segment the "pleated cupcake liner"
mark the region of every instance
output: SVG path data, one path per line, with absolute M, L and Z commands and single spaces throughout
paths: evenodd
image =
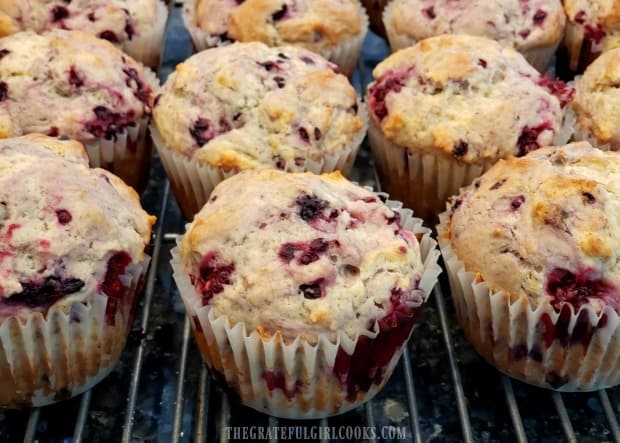
M 157 14 L 156 20 L 149 28 L 139 35 L 134 37 L 130 40 L 125 41 L 120 45 L 122 50 L 136 60 L 153 69 L 157 69 L 159 65 L 168 15 L 168 8 L 165 3 L 160 0 L 156 2 Z
M 108 170 L 118 176 L 127 184 L 131 186 L 139 193 L 143 192 L 148 182 L 152 157 L 152 140 L 147 136 L 150 117 L 143 117 L 135 122 L 135 126 L 127 126 L 111 139 L 103 137 L 83 142 L 89 158 L 91 167 L 98 167 Z M 159 81 L 155 73 L 146 67 L 142 67 L 153 92 L 159 88 Z
M 215 185 L 240 171 L 234 169 L 226 170 L 187 156 L 176 151 L 164 142 L 155 125 L 150 126 L 151 137 L 156 148 L 168 177 L 174 194 L 183 214 L 188 221 L 192 220 L 195 215 L 207 201 Z M 291 164 L 286 164 L 283 169 L 289 171 L 310 172 L 318 174 L 340 170 L 346 177 L 350 174 L 360 146 L 366 134 L 368 119 L 366 108 L 360 100 L 358 100 L 358 115 L 362 121 L 363 126 L 343 148 L 337 154 L 326 154 L 318 161 L 307 158 L 302 168 Z
M 179 255 L 178 247 L 172 251 L 172 265 L 174 277 L 185 305 L 199 349 L 212 374 L 235 393 L 241 403 L 262 412 L 279 417 L 299 419 L 316 419 L 340 414 L 357 407 L 372 398 L 388 380 L 406 345 L 418 314 L 433 288 L 441 271 L 437 263 L 439 252 L 429 229 L 422 226 L 422 220 L 415 218 L 410 210 L 402 209 L 402 203 L 388 200 L 387 204 L 400 214 L 403 227 L 422 237 L 420 247 L 424 270 L 419 286 L 408 306 L 411 315 L 402 317 L 396 327 L 381 328 L 378 320 L 372 330 L 360 330 L 353 338 L 341 331 L 321 334 L 311 343 L 302 335 L 289 339 L 283 338 L 279 331 L 273 335 L 247 330 L 244 323 L 231 324 L 226 314 L 218 316 L 210 306 L 201 306 L 201 299 L 192 285 Z M 394 347 L 393 352 L 386 350 L 390 346 Z
M 589 305 L 581 306 L 576 312 L 571 304 L 564 305 L 558 313 L 548 302 L 535 307 L 526 296 L 512 301 L 508 294 L 492 290 L 479 274 L 467 270 L 452 247 L 449 238 L 449 212 L 444 212 L 440 217 L 440 223 L 437 228 L 440 247 L 449 279 L 454 304 L 458 321 L 468 340 L 480 355 L 504 374 L 529 384 L 549 389 L 566 392 L 593 391 L 620 384 L 620 317 L 612 308 L 606 307 L 598 313 Z
M 147 271 L 150 259 L 147 255 L 141 263 L 128 266 L 124 275 L 120 277 L 124 289 L 121 298 L 111 298 L 96 288 L 80 297 L 80 301 L 69 298 L 55 303 L 46 313 L 23 310 L 14 316 L 4 319 L 0 325 L 0 407 L 12 408 L 39 407 L 73 397 L 93 387 L 113 370 L 124 348 Z

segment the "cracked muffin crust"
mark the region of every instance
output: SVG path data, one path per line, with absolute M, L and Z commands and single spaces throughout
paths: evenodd
M 278 332 L 289 341 L 302 334 L 312 344 L 322 334 L 332 337 L 340 330 L 352 337 L 361 330 L 372 329 L 375 322 L 394 313 L 414 299 L 423 270 L 418 242 L 414 235 L 401 227 L 398 214 L 389 208 L 373 193 L 349 182 L 338 173 L 319 175 L 309 174 L 290 174 L 269 170 L 244 172 L 228 179 L 215 189 L 209 201 L 199 213 L 183 238 L 180 254 L 196 290 L 195 304 L 210 305 L 217 316 L 226 315 L 232 324 L 244 323 L 248 331 L 259 329 L 268 336 Z M 281 301 L 275 304 L 274 296 Z
M 578 78 L 575 88 L 575 96 L 570 105 L 576 121 L 569 121 L 576 126 L 575 138 L 590 140 L 594 145 L 608 147 L 613 150 L 620 150 L 620 89 L 620 47 L 604 53 L 588 66 L 582 77 Z
M 197 49 L 203 49 L 235 41 L 244 42 L 259 41 L 270 46 L 293 45 L 303 47 L 319 54 L 338 64 L 346 74 L 351 74 L 360 50 L 359 46 L 366 33 L 368 24 L 366 15 L 359 2 L 352 0 L 249 0 L 242 1 L 232 0 L 193 0 L 185 3 L 184 12 L 184 19 Z M 347 50 L 344 58 L 336 53 L 341 49 L 350 46 Z
M 141 119 L 148 117 L 150 113 L 152 85 L 142 66 L 107 42 L 80 31 L 55 30 L 43 36 L 28 32 L 11 35 L 0 40 L 0 137 L 9 137 L 35 132 L 51 135 L 67 135 L 85 143 L 100 138 L 115 139 L 128 127 L 136 127 Z
M 563 83 L 541 75 L 516 51 L 487 38 L 463 35 L 444 35 L 423 40 L 414 46 L 394 53 L 373 70 L 375 81 L 368 86 L 367 103 L 370 115 L 369 138 L 381 183 L 385 191 L 414 210 L 417 216 L 433 222 L 438 213 L 442 212 L 449 196 L 458 193 L 459 187 L 468 185 L 499 159 L 512 155 L 521 156 L 542 146 L 552 145 L 564 136 L 562 129 L 562 106 L 572 97 L 574 90 Z
M 155 219 L 143 211 L 136 193 L 118 178 L 105 170 L 89 168 L 87 156 L 81 144 L 66 137 L 54 138 L 35 134 L 0 141 L 0 348 L 6 351 L 0 354 L 0 406 L 12 408 L 42 406 L 69 398 L 89 389 L 110 373 L 122 352 L 142 288 L 149 260 L 145 253 Z
M 258 42 L 251 42 L 210 49 L 197 54 L 180 64 L 164 84 L 155 100 L 153 137 L 184 214 L 189 221 L 206 201 L 214 186 L 228 176 L 242 170 L 254 168 L 270 168 L 291 171 L 331 172 L 337 169 L 348 175 L 366 130 L 367 114 L 365 108 L 359 105 L 355 90 L 344 75 L 340 74 L 334 65 L 318 55 L 302 48 L 288 46 L 273 48 Z
M 421 40 L 443 34 L 466 34 L 486 37 L 497 41 L 502 45 L 512 47 L 523 53 L 530 63 L 544 71 L 563 35 L 565 23 L 565 14 L 560 0 L 456 0 L 393 0 L 385 15 L 385 23 L 393 50 L 410 46 Z M 538 50 L 543 52 L 541 60 L 537 64 L 534 56 Z
M 45 33 L 55 29 L 80 30 L 109 41 L 125 51 L 133 57 L 150 66 L 157 66 L 168 11 L 164 3 L 160 0 L 1 0 L 0 5 L 0 37 L 23 31 L 32 31 L 38 33 Z
M 81 144 L 67 138 L 61 139 L 32 134 L 27 136 L 0 141 L 0 236 L 3 240 L 0 249 L 0 319 L 35 310 L 45 312 L 55 303 L 70 305 L 98 288 L 112 296 L 119 276 L 129 264 L 142 262 L 145 257 L 144 251 L 150 240 L 150 233 L 154 218 L 147 215 L 141 208 L 137 194 L 114 175 L 102 169 L 89 169 L 87 157 Z
M 452 201 L 448 211 L 441 215 L 438 236 L 449 277 L 458 320 L 471 343 L 486 359 L 504 373 L 531 384 L 560 391 L 592 391 L 620 384 L 620 364 L 617 357 L 620 346 L 620 270 L 617 259 L 620 242 L 616 233 L 620 226 L 617 215 L 620 204 L 620 154 L 595 148 L 585 141 L 558 147 L 544 147 L 523 157 L 501 160 Z
M 389 378 L 406 344 L 419 313 L 439 274 L 435 244 L 426 228 L 397 202 L 392 201 L 349 182 L 338 172 L 329 174 L 291 173 L 262 169 L 241 172 L 219 184 L 172 254 L 172 268 L 201 352 L 211 371 L 239 396 L 243 404 L 279 417 L 296 418 L 319 418 L 345 412 L 372 398 Z

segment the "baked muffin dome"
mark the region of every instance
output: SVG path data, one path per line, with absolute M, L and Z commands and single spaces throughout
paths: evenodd
M 184 10 L 184 19 L 195 45 L 199 50 L 220 45 L 232 41 L 246 42 L 259 41 L 271 46 L 295 45 L 300 46 L 317 53 L 337 63 L 347 75 L 353 71 L 368 24 L 368 19 L 360 3 L 353 0 L 247 0 L 240 2 L 229 0 L 192 0 L 185 3 Z
M 22 31 L 33 31 L 37 33 L 44 33 L 55 29 L 80 30 L 110 41 L 133 57 L 150 66 L 157 66 L 168 11 L 162 0 L 19 0 L 5 0 L 0 3 L 0 37 Z
M 115 139 L 129 127 L 135 127 L 150 114 L 152 79 L 147 77 L 142 66 L 107 42 L 80 31 L 56 30 L 44 35 L 27 32 L 11 35 L 0 40 L 0 137 L 10 137 L 34 132 L 52 135 L 67 135 L 84 143 L 100 138 Z
M 574 99 L 571 103 L 571 108 L 574 113 L 574 120 L 568 119 L 569 123 L 575 126 L 576 139 L 587 139 L 597 146 L 605 146 L 615 150 L 620 150 L 620 47 L 604 53 L 590 65 L 576 83 Z
M 363 127 L 363 120 L 359 117 L 356 93 L 346 77 L 333 71 L 335 66 L 310 51 L 294 47 L 271 48 L 255 42 L 235 45 L 204 51 L 193 56 L 178 66 L 161 88 L 153 112 L 154 121 L 161 138 L 172 149 L 188 157 L 194 157 L 202 163 L 241 170 L 249 168 L 268 167 L 299 171 L 307 159 L 318 161 L 326 154 L 336 154 L 351 142 Z
M 291 174 L 270 170 L 255 170 L 238 174 L 228 179 L 215 189 L 210 200 L 196 216 L 181 244 L 180 255 L 196 289 L 195 306 L 211 305 L 216 316 L 225 315 L 232 324 L 244 323 L 247 331 L 259 329 L 266 335 L 281 334 L 287 341 L 303 335 L 310 343 L 316 343 L 320 335 L 332 338 L 341 330 L 352 338 L 361 331 L 371 329 L 376 322 L 411 303 L 422 301 L 416 293 L 423 269 L 418 242 L 414 235 L 401 227 L 398 214 L 383 203 L 375 194 L 347 181 L 338 173 L 319 175 L 309 174 Z
M 451 209 L 442 215 L 438 236 L 449 277 L 458 319 L 468 339 L 480 354 L 504 373 L 531 384 L 562 391 L 592 391 L 620 384 L 620 363 L 617 358 L 620 347 L 620 269 L 617 258 L 620 247 L 618 211 L 620 204 L 620 153 L 596 149 L 584 141 L 559 147 L 544 147 L 521 158 L 513 157 L 500 161 L 451 202 Z
M 459 1 L 447 0 L 434 1 L 424 0 L 394 0 L 385 15 L 385 23 L 393 50 L 405 47 L 427 38 L 443 34 L 466 34 L 486 37 L 499 42 L 503 45 L 513 47 L 524 54 L 530 62 L 540 69 L 545 67 L 561 40 L 565 24 L 565 14 L 560 0 L 531 0 L 526 2 L 518 0 L 463 0 Z M 532 51 L 546 49 L 548 54 L 535 64 L 536 59 L 527 55 L 535 55 Z
M 620 201 L 620 154 L 597 150 L 584 141 L 562 147 L 542 148 L 521 159 L 510 158 L 497 164 L 454 202 L 449 224 L 450 239 L 452 246 L 467 270 L 478 272 L 492 290 L 504 292 L 514 300 L 525 296 L 534 308 L 549 303 L 558 313 L 564 304 L 571 304 L 576 311 L 584 304 L 591 305 L 598 313 L 607 305 L 620 313 L 620 267 L 615 259 L 620 248 L 620 238 L 615 234 L 620 228 L 616 215 Z
M 416 45 L 393 54 L 377 66 L 373 72 L 375 82 L 369 86 L 367 103 L 372 121 L 389 141 L 399 146 L 420 151 L 438 151 L 466 163 L 481 163 L 512 155 L 523 155 L 534 149 L 552 144 L 561 127 L 562 117 L 562 102 L 570 97 L 572 90 L 541 75 L 525 61 L 521 54 L 494 41 L 481 37 L 462 35 L 446 35 L 423 40 Z
M 87 156 L 79 143 L 66 139 L 58 139 L 34 134 L 0 141 L 0 235 L 4 239 L 0 248 L 0 318 L 17 315 L 22 311 L 46 310 L 53 304 L 71 304 L 100 287 L 105 292 L 129 264 L 143 262 L 145 247 L 150 241 L 150 233 L 154 218 L 147 215 L 141 208 L 137 194 L 117 177 L 102 169 L 89 169 Z

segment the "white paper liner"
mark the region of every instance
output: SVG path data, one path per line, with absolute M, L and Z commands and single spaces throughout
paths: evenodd
M 605 151 L 616 151 L 620 150 L 620 144 L 603 143 L 588 131 L 582 129 L 581 125 L 577 122 L 577 116 L 571 104 L 568 104 L 565 108 L 563 118 L 563 123 L 561 131 L 564 136 L 566 136 L 567 140 L 574 141 L 587 141 L 593 146 Z M 574 80 L 568 84 L 574 87 L 582 76 L 576 76 Z
M 562 38 L 560 37 L 557 41 L 550 45 L 536 47 L 529 49 L 517 49 L 532 66 L 540 72 L 545 72 L 549 67 Z M 394 30 L 390 24 L 395 2 L 391 1 L 384 10 L 383 17 L 383 22 L 386 29 L 386 34 L 389 42 L 391 53 L 414 45 L 419 41 L 406 34 L 400 34 Z
M 118 133 L 115 139 L 109 140 L 103 137 L 90 141 L 83 142 L 89 158 L 91 167 L 98 167 L 108 170 L 118 176 L 127 184 L 131 186 L 140 194 L 146 187 L 149 174 L 152 155 L 152 143 L 147 134 L 150 117 L 144 117 L 136 121 L 135 127 L 127 127 Z M 143 66 L 146 79 L 154 94 L 159 88 L 159 80 L 153 71 Z
M 353 339 L 343 332 L 338 332 L 335 339 L 325 334 L 319 336 L 316 344 L 311 344 L 301 337 L 286 343 L 279 334 L 269 337 L 262 337 L 258 331 L 247 331 L 243 322 L 231 326 L 227 316 L 216 317 L 210 306 L 201 306 L 200 300 L 185 271 L 177 246 L 172 252 L 172 266 L 175 280 L 184 303 L 200 350 L 212 373 L 218 374 L 225 379 L 225 384 L 236 392 L 242 403 L 259 411 L 283 418 L 316 419 L 343 413 L 371 399 L 389 378 L 403 351 L 408 339 L 396 351 L 385 368 L 384 376 L 381 385 L 372 384 L 368 392 L 358 392 L 355 401 L 347 401 L 347 391 L 333 371 L 337 354 L 340 348 L 348 355 L 352 355 L 360 337 L 365 336 L 371 340 L 378 336 L 377 332 L 366 330 L 360 331 Z M 424 292 L 422 301 L 426 301 L 436 282 L 441 269 L 437 263 L 439 252 L 429 229 L 422 226 L 422 220 L 414 218 L 410 210 L 402 208 L 402 203 L 389 200 L 385 203 L 400 214 L 402 227 L 421 235 L 420 248 L 424 269 L 419 287 Z M 263 375 L 266 371 L 281 374 L 288 392 L 293 394 L 289 400 L 280 388 L 269 390 Z M 294 387 L 300 379 L 304 386 L 298 393 Z
M 75 396 L 91 388 L 112 371 L 123 350 L 150 258 L 146 256 L 141 263 L 128 266 L 124 275 L 120 277 L 127 291 L 113 309 L 114 325 L 109 325 L 105 318 L 109 297 L 101 292 L 93 292 L 73 302 L 58 302 L 49 309 L 46 316 L 40 312 L 20 313 L 3 321 L 0 327 L 0 406 L 12 408 L 39 407 Z
M 434 223 L 437 215 L 445 209 L 445 205 L 449 197 L 458 193 L 460 188 L 469 184 L 492 166 L 494 162 L 490 161 L 480 164 L 467 164 L 449 157 L 441 152 L 436 155 L 424 152 L 413 153 L 408 149 L 400 147 L 387 140 L 371 118 L 369 122 L 368 136 L 378 175 L 383 189 L 393 197 L 401 201 L 414 211 L 415 215 L 429 222 Z
M 146 186 L 150 165 L 152 150 L 152 145 L 146 136 L 149 122 L 149 118 L 142 118 L 135 127 L 127 127 L 117 135 L 115 139 L 108 140 L 104 138 L 100 138 L 84 143 L 90 162 L 90 167 L 99 167 L 110 171 L 119 177 L 127 184 L 131 186 L 140 193 Z
M 168 7 L 160 0 L 156 1 L 157 15 L 155 22 L 146 30 L 139 35 L 122 43 L 121 49 L 133 58 L 154 69 L 158 67 L 160 61 L 160 57 L 163 46 L 163 41 L 168 15 Z
M 237 173 L 237 170 L 227 170 L 200 162 L 194 158 L 189 158 L 166 145 L 154 124 L 150 126 L 151 137 L 171 184 L 175 196 L 183 214 L 189 222 L 207 201 L 214 187 L 223 180 Z M 350 174 L 360 146 L 366 134 L 368 122 L 368 116 L 366 107 L 358 98 L 358 115 L 362 121 L 362 127 L 353 137 L 351 141 L 336 154 L 326 155 L 318 162 L 307 158 L 302 170 L 297 167 L 285 165 L 285 170 L 294 170 L 300 172 L 311 172 L 318 174 L 340 170 L 346 177 Z
M 555 329 L 561 316 L 547 303 L 535 308 L 525 296 L 511 303 L 509 296 L 501 292 L 492 291 L 479 275 L 467 271 L 453 249 L 447 236 L 448 211 L 440 214 L 440 223 L 437 228 L 438 238 L 449 280 L 458 321 L 472 345 L 482 356 L 503 373 L 529 384 L 565 392 L 590 391 L 611 387 L 620 383 L 620 317 L 612 308 L 606 307 L 598 315 L 591 306 L 584 305 L 575 313 L 571 305 L 562 308 L 562 315 L 569 311 L 571 315 L 560 322 L 567 326 L 564 339 L 554 331 L 550 333 L 553 340 L 548 347 L 545 337 L 547 323 L 551 323 Z M 576 326 L 579 318 L 594 332 L 585 347 L 580 341 Z M 604 315 L 606 320 L 600 321 Z
M 333 49 L 329 51 L 318 53 L 320 55 L 339 66 L 340 70 L 346 75 L 350 77 L 355 69 L 361 52 L 362 45 L 368 30 L 369 22 L 368 17 L 364 8 L 360 6 L 360 33 L 353 37 L 346 40 Z M 214 35 L 202 30 L 196 23 L 195 17 L 196 3 L 197 0 L 185 0 L 182 15 L 185 26 L 189 33 L 196 51 L 200 51 L 211 48 L 230 45 L 232 41 L 224 40 L 218 35 Z

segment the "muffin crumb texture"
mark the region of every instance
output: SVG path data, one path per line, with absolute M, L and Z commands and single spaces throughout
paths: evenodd
M 576 313 L 582 305 L 589 305 L 598 313 L 608 306 L 620 314 L 620 270 L 617 259 L 620 248 L 620 223 L 617 216 L 620 206 L 620 154 L 613 152 L 605 152 L 592 147 L 586 141 L 561 147 L 542 148 L 522 158 L 510 158 L 499 162 L 473 185 L 453 201 L 449 227 L 449 237 L 452 247 L 467 270 L 480 273 L 483 280 L 495 291 L 502 290 L 514 302 L 524 297 L 534 308 L 550 304 L 557 313 L 564 312 L 563 306 L 571 306 Z
M 396 52 L 377 66 L 373 72 L 375 80 L 368 88 L 368 106 L 372 120 L 381 129 L 384 136 L 394 144 L 417 151 L 434 152 L 438 149 L 447 155 L 467 163 L 480 163 L 512 155 L 521 156 L 540 147 L 553 144 L 562 124 L 562 108 L 573 96 L 574 90 L 562 82 L 540 74 L 517 52 L 486 38 L 460 35 L 447 35 L 427 39 L 412 47 Z
M 399 215 L 384 204 L 377 195 L 347 181 L 338 173 L 320 176 L 309 174 L 286 175 L 278 170 L 246 171 L 229 179 L 215 189 L 210 200 L 196 217 L 181 244 L 181 256 L 196 291 L 195 305 L 211 305 L 217 316 L 226 315 L 232 324 L 244 322 L 248 333 L 257 330 L 268 336 L 278 333 L 287 341 L 301 335 L 314 344 L 322 333 L 331 340 L 340 330 L 354 338 L 360 331 L 373 330 L 377 321 L 380 330 L 388 329 L 410 316 L 422 302 L 421 291 L 417 290 L 423 270 L 418 242 L 414 235 L 401 227 Z M 405 331 L 397 346 L 407 338 L 411 325 Z
M 114 314 L 115 298 L 123 296 L 125 288 L 121 278 L 128 265 L 142 262 L 154 220 L 141 209 L 137 194 L 113 175 L 102 169 L 89 169 L 84 149 L 77 141 L 35 135 L 0 141 L 0 319 L 16 316 L 21 312 L 40 311 L 46 313 L 51 306 L 57 303 L 69 306 L 85 294 L 100 291 L 110 298 L 110 313 Z
M 0 137 L 10 137 L 35 132 L 52 136 L 67 135 L 84 142 L 100 139 L 114 140 L 129 127 L 135 127 L 140 120 L 150 115 L 151 101 L 151 87 L 142 66 L 109 43 L 82 32 L 55 30 L 43 36 L 28 32 L 15 34 L 0 40 Z
M 346 77 L 338 73 L 336 66 L 310 51 L 294 47 L 270 48 L 259 42 L 238 44 L 201 52 L 179 65 L 160 90 L 153 113 L 158 131 L 166 145 L 175 151 L 214 167 L 237 170 L 266 167 L 290 170 L 303 170 L 308 159 L 318 162 L 326 155 L 337 155 L 350 146 L 364 124 L 359 115 L 356 94 Z

